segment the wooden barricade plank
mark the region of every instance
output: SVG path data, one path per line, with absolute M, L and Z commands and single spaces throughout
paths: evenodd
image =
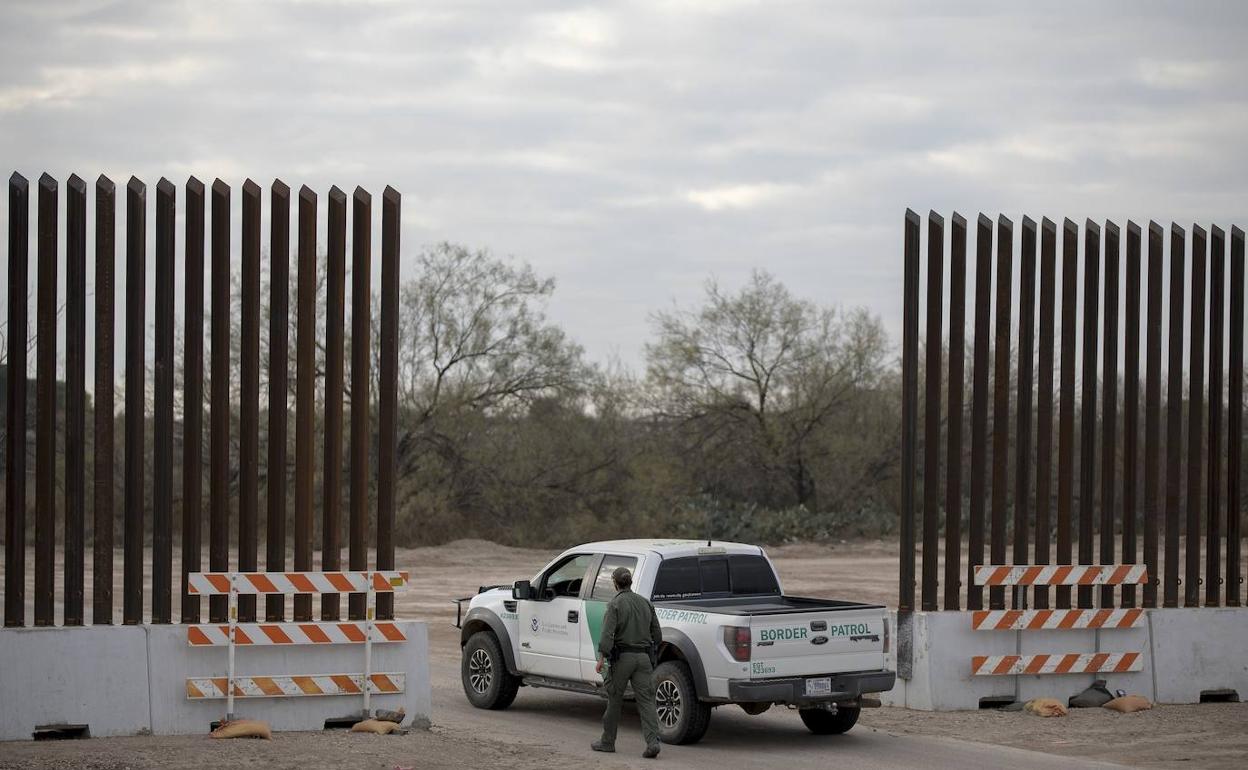
M 345 621 L 341 622 L 318 622 L 240 623 L 235 626 L 235 644 L 239 646 L 361 644 L 367 641 L 367 623 L 363 621 Z M 196 624 L 187 627 L 188 645 L 192 647 L 211 646 L 228 646 L 229 640 L 229 624 Z M 407 641 L 406 635 L 400 626 L 393 622 L 378 622 L 372 625 L 377 635 L 373 638 L 372 643 L 390 643 Z
M 235 677 L 232 696 L 236 698 L 294 697 L 344 695 L 363 695 L 366 690 L 364 686 L 365 674 L 346 674 L 301 675 L 283 676 L 251 676 Z M 230 695 L 227 677 L 193 677 L 186 680 L 187 698 L 191 700 L 212 699 L 224 699 Z M 405 673 L 374 673 L 367 676 L 368 684 L 367 692 L 374 694 L 400 694 L 405 692 Z
M 974 569 L 973 578 L 977 585 L 1000 586 L 1077 586 L 1143 584 L 1147 582 L 1147 567 L 1143 564 L 1097 565 L 1082 564 L 1078 565 L 983 565 Z
M 977 611 L 972 614 L 972 629 L 977 630 L 1061 630 L 1106 628 L 1110 629 L 1138 627 L 1144 624 L 1143 609 L 1128 609 L 1070 610 L 1005 610 Z
M 357 572 L 291 572 L 279 573 L 257 572 L 211 572 L 191 573 L 188 577 L 188 589 L 191 594 L 212 595 L 229 595 L 231 588 L 231 578 L 237 578 L 235 592 L 240 595 L 275 594 L 329 594 L 367 591 L 371 577 L 372 591 L 389 592 L 407 585 L 410 575 L 405 571 L 362 571 Z
M 977 656 L 972 657 L 972 675 L 1020 675 L 1106 673 L 1136 672 L 1142 670 L 1142 655 L 1138 652 L 1101 652 L 1089 653 Z

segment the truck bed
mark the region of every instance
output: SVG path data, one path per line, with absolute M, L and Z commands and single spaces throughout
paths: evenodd
M 885 609 L 882 605 L 836 600 L 774 595 L 754 597 L 731 597 L 708 599 L 694 599 L 679 601 L 663 600 L 654 602 L 654 606 L 681 610 L 711 612 L 722 614 L 744 616 L 787 614 L 868 609 Z

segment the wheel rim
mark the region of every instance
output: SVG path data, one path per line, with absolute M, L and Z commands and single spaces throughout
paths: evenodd
M 680 721 L 682 713 L 682 704 L 680 692 L 675 683 L 669 680 L 661 681 L 656 690 L 656 710 L 659 721 L 665 728 L 672 728 Z
M 491 658 L 484 649 L 476 649 L 469 658 L 469 685 L 476 694 L 484 694 L 489 690 L 493 679 L 493 666 Z

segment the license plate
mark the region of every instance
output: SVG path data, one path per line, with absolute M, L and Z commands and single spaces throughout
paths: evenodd
M 821 678 L 811 678 L 805 680 L 805 694 L 808 696 L 823 696 L 831 694 L 831 677 L 823 677 Z

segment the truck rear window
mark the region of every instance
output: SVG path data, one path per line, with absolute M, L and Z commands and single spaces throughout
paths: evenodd
M 779 595 L 779 587 L 773 569 L 762 555 L 739 555 L 725 556 L 681 557 L 663 560 L 657 572 L 652 596 L 652 600 L 680 600 L 710 597 L 764 595 Z

